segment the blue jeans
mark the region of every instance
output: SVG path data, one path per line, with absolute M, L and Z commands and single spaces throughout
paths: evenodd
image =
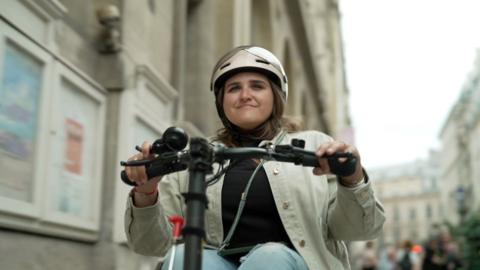
M 260 244 L 256 246 L 246 255 L 240 258 L 240 262 L 236 263 L 226 259 L 218 254 L 216 250 L 208 249 L 203 249 L 202 268 L 204 270 L 308 270 L 306 263 L 302 257 L 295 251 L 282 244 L 270 242 L 271 243 Z M 183 264 L 184 244 L 177 246 L 173 269 L 176 270 L 183 270 Z M 170 254 L 168 254 L 166 259 L 163 264 L 161 270 L 168 270 L 170 258 Z

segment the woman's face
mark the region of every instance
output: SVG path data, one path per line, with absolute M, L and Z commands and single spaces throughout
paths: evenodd
M 228 120 L 243 130 L 250 130 L 256 128 L 268 119 L 272 113 L 273 107 L 273 92 L 268 78 L 262 74 L 254 72 L 241 72 L 234 75 L 225 82 L 223 102 L 223 109 Z

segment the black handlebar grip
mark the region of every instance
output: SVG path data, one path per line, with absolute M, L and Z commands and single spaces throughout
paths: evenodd
M 353 156 L 346 157 L 346 160 L 342 162 L 338 161 L 340 157 L 331 156 L 327 158 L 329 166 L 332 173 L 341 177 L 345 177 L 351 175 L 355 172 L 357 163 L 357 159 Z M 302 165 L 312 167 L 318 167 L 319 165 L 317 156 L 313 155 L 304 155 L 302 158 Z
M 319 166 L 319 162 L 317 156 L 314 154 L 310 155 L 304 155 L 302 158 L 302 164 L 303 166 L 312 167 L 317 167 Z
M 150 179 L 157 176 L 164 174 L 166 168 L 164 167 L 166 166 L 147 166 L 146 169 L 147 179 Z M 132 181 L 128 178 L 128 176 L 125 171 L 126 170 L 122 170 L 121 173 L 121 180 L 126 184 L 132 186 L 137 186 L 137 183 Z
M 131 181 L 128 177 L 128 176 L 125 171 L 126 170 L 122 170 L 121 173 L 121 180 L 126 184 L 132 186 L 137 186 L 136 182 Z
M 347 158 L 347 160 L 343 162 L 341 162 L 336 158 L 328 158 L 328 162 L 330 169 L 332 173 L 341 177 L 344 177 L 352 175 L 355 171 L 356 170 L 357 160 L 355 157 L 350 157 L 352 158 Z
M 180 163 L 182 162 L 172 161 L 174 162 L 166 163 L 161 163 L 157 164 L 153 163 L 148 166 L 146 166 L 146 170 L 147 179 L 151 179 L 155 177 L 168 174 L 174 172 L 181 171 L 187 169 L 188 165 L 186 164 Z M 126 184 L 132 186 L 137 186 L 136 182 L 131 181 L 125 171 L 126 170 L 122 170 L 121 173 L 121 180 Z

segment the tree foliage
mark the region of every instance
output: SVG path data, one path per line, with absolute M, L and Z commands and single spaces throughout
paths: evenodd
M 480 269 L 480 213 L 476 213 L 466 218 L 464 222 L 459 225 L 455 230 L 457 235 L 461 237 L 462 241 L 462 250 L 464 261 L 466 264 L 466 269 Z

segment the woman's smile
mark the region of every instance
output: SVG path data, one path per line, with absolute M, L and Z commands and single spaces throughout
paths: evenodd
M 249 104 L 241 104 L 237 106 L 239 107 L 237 108 L 254 108 L 258 107 L 257 105 Z

